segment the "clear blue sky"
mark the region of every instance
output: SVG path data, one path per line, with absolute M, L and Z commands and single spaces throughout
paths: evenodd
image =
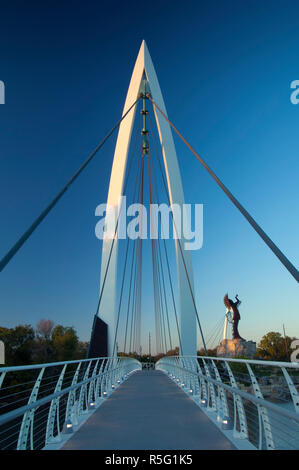
M 0 106 L 0 208 L 1 214 L 0 257 L 5 253 L 62 186 L 120 116 L 132 71 L 142 39 L 146 40 L 161 86 L 169 117 L 291 261 L 298 266 L 299 256 L 298 248 L 299 107 L 290 103 L 290 82 L 299 78 L 299 1 L 184 1 L 120 2 L 79 0 L 52 2 L 15 1 L 0 7 L 0 78 L 6 85 L 6 104 Z M 56 323 L 75 326 L 82 340 L 88 340 L 98 297 L 101 246 L 94 234 L 96 206 L 106 200 L 115 142 L 115 136 L 105 147 L 22 249 L 1 274 L 0 293 L 0 325 L 10 327 L 20 323 L 36 324 L 40 318 L 50 318 Z M 223 296 L 227 292 L 233 297 L 237 292 L 242 300 L 240 334 L 247 339 L 259 340 L 269 330 L 282 331 L 283 322 L 289 335 L 299 337 L 298 287 L 296 282 L 261 240 L 183 144 L 175 138 L 187 202 L 204 203 L 204 246 L 193 257 L 196 298 L 203 327 L 207 334 L 224 313 Z M 154 329 L 145 323 L 143 335 L 154 334 Z M 150 309 L 150 300 L 145 294 L 144 305 Z

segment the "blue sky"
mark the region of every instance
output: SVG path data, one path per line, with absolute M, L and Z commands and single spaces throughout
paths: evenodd
M 16 1 L 1 7 L 0 26 L 0 78 L 6 86 L 6 104 L 0 106 L 0 199 L 1 221 L 0 241 L 1 257 L 5 253 L 79 166 L 120 116 L 134 64 L 142 39 L 146 40 L 157 73 L 169 116 L 172 121 L 291 261 L 298 267 L 299 258 L 298 241 L 299 107 L 290 103 L 290 82 L 299 78 L 299 1 L 239 1 L 215 2 L 163 0 L 148 3 L 95 1 L 26 2 Z M 98 297 L 101 246 L 94 234 L 96 206 L 106 200 L 115 142 L 114 136 L 1 274 L 0 293 L 0 325 L 9 327 L 21 323 L 36 324 L 40 318 L 51 318 L 54 322 L 75 326 L 82 340 L 88 340 Z M 242 300 L 240 334 L 247 339 L 259 340 L 267 331 L 282 331 L 283 322 L 289 335 L 299 337 L 298 287 L 295 281 L 261 240 L 183 144 L 175 138 L 187 203 L 204 203 L 204 242 L 202 250 L 193 253 L 195 292 L 202 325 L 207 335 L 224 313 L 223 296 L 227 292 L 233 297 L 237 292 Z M 146 339 L 149 329 L 154 335 L 154 327 L 145 319 L 143 333 Z M 151 310 L 151 300 L 145 289 L 144 310 Z

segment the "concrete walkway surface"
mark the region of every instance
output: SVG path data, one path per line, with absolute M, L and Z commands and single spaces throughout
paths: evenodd
M 82 426 L 63 446 L 62 450 L 95 450 L 99 449 L 108 450 L 192 450 L 196 449 L 209 450 L 234 450 L 234 446 L 187 395 L 161 371 L 151 370 L 153 371 L 139 371 L 133 374 L 113 392 Z

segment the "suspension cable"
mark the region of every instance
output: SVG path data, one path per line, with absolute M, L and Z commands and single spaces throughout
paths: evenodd
M 162 282 L 164 297 L 165 310 L 166 314 L 168 329 L 169 336 L 170 350 L 172 350 L 172 342 L 170 330 L 169 318 L 167 301 L 165 285 L 164 273 L 163 268 L 161 254 L 159 239 L 158 237 L 157 243 L 156 243 L 158 248 L 157 251 L 158 264 L 157 265 L 158 269 L 158 273 L 160 271 Z M 147 155 L 148 167 L 149 183 L 150 201 L 151 205 L 153 204 L 154 200 L 153 194 L 152 179 L 152 175 L 150 161 L 150 154 Z M 162 304 L 162 292 L 161 294 L 161 306 Z M 162 309 L 162 314 L 164 313 L 163 310 L 163 306 Z M 165 336 L 165 344 L 166 342 L 166 334 Z M 167 351 L 167 345 L 166 347 L 166 353 Z M 158 198 L 157 201 L 158 203 Z
M 162 298 L 161 281 L 160 276 L 160 272 L 158 258 L 156 246 L 157 244 L 157 240 L 153 240 L 155 248 L 154 254 L 155 252 L 156 267 L 156 271 L 158 291 L 158 300 L 160 316 L 161 333 L 162 339 L 163 351 L 166 355 L 167 348 L 167 344 L 165 330 L 164 314 L 164 310 Z
M 139 256 L 137 243 L 135 241 L 136 245 L 136 249 L 135 266 L 134 274 L 133 291 L 133 297 L 131 311 L 131 323 L 130 336 L 129 349 L 129 353 L 132 353 L 132 344 L 134 348 L 134 333 L 135 323 L 136 305 L 136 301 L 137 281 L 137 276 L 138 256 Z
M 101 148 L 131 110 L 135 106 L 139 99 L 139 97 L 109 132 L 92 152 L 86 160 L 54 198 L 51 202 L 42 212 L 32 224 L 24 233 L 19 239 L 1 260 L 0 263 L 0 272 L 1 272 L 31 235 L 53 208 L 61 198 L 66 191 L 77 178 Z
M 208 355 L 205 341 L 201 325 L 197 308 L 191 283 L 184 256 L 179 237 L 177 237 L 178 244 L 184 268 L 186 275 L 186 277 L 189 288 L 194 309 L 197 321 L 201 336 L 203 344 L 203 345 L 206 355 Z M 162 169 L 160 162 L 158 158 L 160 170 L 161 172 L 165 190 L 169 205 L 170 205 L 170 200 L 169 193 L 167 189 Z M 172 219 L 176 233 L 177 233 L 177 230 L 174 217 L 173 218 L 173 213 L 174 212 L 170 211 Z
M 157 249 L 161 275 L 162 281 L 163 290 L 164 296 L 164 300 L 166 316 L 168 331 L 169 336 L 170 350 L 172 350 L 173 349 L 171 336 L 170 327 L 169 316 L 167 300 L 165 284 L 165 280 L 163 268 L 161 252 L 159 238 L 157 241 L 158 251 Z
M 126 269 L 127 263 L 128 253 L 130 238 L 128 237 L 126 245 L 126 250 L 124 266 L 122 280 L 121 290 L 119 304 L 118 310 L 117 323 L 115 331 L 114 340 L 113 352 L 112 356 L 114 356 L 115 349 L 117 337 L 119 323 L 121 306 L 122 305 L 122 301 L 124 286 Z M 140 164 L 140 159 L 138 159 L 136 176 L 134 188 L 133 199 L 134 200 L 135 198 L 137 186 L 137 182 Z
M 229 190 L 220 180 L 207 164 L 198 154 L 187 141 L 172 123 L 150 96 L 148 96 L 153 105 L 161 114 L 193 154 L 200 162 L 209 173 L 219 186 L 225 193 L 246 219 L 262 239 L 268 246 L 294 278 L 299 283 L 299 272 L 295 267 L 281 251 L 277 246 L 263 230 L 248 212 L 232 194 Z
M 133 270 L 134 263 L 136 250 L 136 242 L 133 246 L 132 258 L 131 269 L 130 279 L 129 290 L 128 303 L 126 321 L 125 333 L 124 346 L 124 353 L 126 353 L 127 337 L 128 328 L 129 320 L 130 298 L 131 300 L 131 288 L 132 284 Z
M 140 195 L 141 219 L 139 228 L 140 230 L 140 236 L 137 242 L 138 244 L 138 258 L 137 283 L 135 313 L 134 346 L 134 350 L 138 355 L 137 347 L 141 348 L 140 347 L 140 327 L 141 305 L 141 301 L 142 279 L 142 247 L 143 249 L 142 240 L 142 234 L 143 230 L 142 217 L 144 193 L 144 153 L 142 156 L 142 167 L 141 176 Z
M 170 284 L 172 300 L 174 312 L 176 323 L 179 342 L 180 352 L 181 350 L 181 355 L 183 355 L 183 350 L 182 346 L 180 333 L 178 320 L 176 304 L 174 294 L 173 284 L 171 274 L 166 244 L 163 231 L 163 227 L 161 226 L 162 235 L 164 251 L 167 267 L 169 283 Z M 154 189 L 153 193 L 157 194 L 155 199 L 158 200 L 158 192 L 157 183 L 156 183 L 154 171 L 153 170 L 153 175 Z M 151 159 L 151 154 L 149 155 L 151 162 L 151 166 L 154 167 L 152 157 Z
M 115 230 L 113 238 L 111 245 L 107 263 L 104 278 L 101 287 L 101 289 L 99 298 L 95 317 L 96 316 L 98 315 L 101 302 L 104 290 L 104 288 L 107 276 L 111 258 L 112 253 L 114 245 L 116 238 L 120 216 L 120 210 L 119 212 L 115 228 Z M 124 193 L 126 190 L 127 184 L 128 182 L 131 169 L 131 165 L 130 163 L 124 186 Z M 135 142 L 135 144 L 137 140 L 137 136 Z M 92 333 L 93 335 L 93 331 L 92 329 Z
M 126 321 L 125 331 L 124 344 L 124 353 L 126 353 L 127 339 L 128 330 L 130 313 L 131 298 L 132 290 L 132 285 L 133 275 L 134 269 L 133 271 L 136 253 L 136 243 L 134 243 L 133 246 L 132 252 L 131 269 L 129 287 L 129 291 L 127 308 Z M 134 202 L 136 188 L 137 186 L 137 181 L 140 168 L 140 163 L 141 159 L 139 159 L 138 162 L 138 166 L 136 176 L 135 186 L 133 200 Z
M 167 352 L 167 343 L 166 334 L 165 319 L 165 315 L 163 301 L 162 289 L 161 274 L 159 262 L 158 250 L 154 250 L 156 251 L 157 267 L 158 275 L 159 287 L 160 301 L 161 309 L 162 325 L 162 329 L 164 336 L 163 336 L 165 348 L 165 355 Z M 155 244 L 158 245 L 157 240 L 154 240 Z
M 212 340 L 214 337 L 214 336 L 218 334 L 220 329 L 223 331 L 223 325 L 224 321 L 223 316 L 222 317 L 218 319 L 216 324 L 213 325 L 211 329 L 206 336 L 206 343 L 208 347 L 210 345 Z
M 206 341 L 207 345 L 210 349 L 213 349 L 212 346 L 215 342 L 215 338 L 217 338 L 223 334 L 223 329 L 225 318 L 224 320 L 222 316 L 217 322 L 216 326 L 215 324 L 213 328 L 213 329 L 208 338 Z
M 110 263 L 111 258 L 114 245 L 118 228 L 118 227 L 120 216 L 121 211 L 119 209 L 119 211 L 115 227 L 115 230 L 113 238 L 111 245 L 104 276 L 101 286 L 101 288 L 98 302 L 96 310 L 94 317 L 91 333 L 91 338 L 87 354 L 87 357 L 89 357 L 91 344 L 92 344 L 92 339 L 94 334 L 96 323 L 97 318 L 99 311 L 104 290 L 106 280 Z M 124 188 L 124 193 L 126 190 L 127 185 L 129 178 L 129 177 L 131 170 L 132 163 L 133 157 L 130 161 L 125 181 Z M 136 145 L 138 133 L 138 130 L 136 134 L 135 145 Z M 136 104 L 138 100 L 134 103 L 134 105 Z
M 134 351 L 136 344 L 136 325 L 137 319 L 136 319 L 139 301 L 138 303 L 138 299 L 140 286 L 140 254 L 141 256 L 140 249 L 140 243 L 136 242 L 136 256 L 133 289 L 132 314 L 131 323 L 129 348 L 129 352 L 132 352 L 132 346 Z M 142 205 L 143 197 L 143 182 L 144 166 L 144 162 L 143 155 L 141 155 L 141 168 L 140 175 L 139 194 L 139 198 Z

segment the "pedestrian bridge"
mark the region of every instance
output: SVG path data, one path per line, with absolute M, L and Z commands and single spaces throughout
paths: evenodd
M 0 449 L 226 449 L 299 449 L 299 364 L 208 357 L 208 350 L 196 304 L 191 253 L 184 245 L 187 240 L 182 220 L 177 220 L 173 208 L 183 209 L 185 203 L 180 171 L 172 134 L 173 130 L 293 278 L 299 282 L 298 271 L 168 118 L 158 80 L 146 45 L 143 40 L 135 65 L 122 116 L 73 175 L 0 261 L 0 272 L 7 266 L 111 136 L 118 129 L 107 202 L 108 206 L 115 209 L 115 214 L 106 213 L 102 247 L 100 291 L 89 344 L 88 359 L 26 366 L 0 368 Z M 142 244 L 144 223 L 139 222 L 139 233 L 131 239 L 125 226 L 125 237 L 119 236 L 119 220 L 121 225 L 122 195 L 128 195 L 132 204 L 155 206 L 168 203 L 174 236 L 178 302 L 174 293 L 173 272 L 164 237 L 152 236 L 146 266 L 153 274 L 153 315 L 157 356 L 166 355 L 156 363 L 154 370 L 143 368 L 134 356 L 142 351 L 141 330 L 143 268 L 145 259 Z M 233 339 L 240 339 L 237 328 L 240 316 L 233 321 Z M 207 356 L 199 357 L 194 355 L 201 345 Z M 127 238 L 122 253 L 117 241 L 123 238 Z M 169 351 L 176 351 L 176 344 L 181 356 L 168 356 Z M 158 128 L 152 132 L 151 115 Z M 146 293 L 151 296 L 150 286 L 147 280 Z M 141 120 L 134 124 L 137 110 Z M 225 304 L 228 310 L 225 319 L 227 325 L 230 308 Z M 197 340 L 197 327 L 200 333 L 200 346 Z M 134 146 L 129 147 L 133 135 Z M 161 235 L 164 229 L 160 222 Z M 149 357 L 151 352 L 149 335 Z M 116 355 L 123 350 L 122 357 Z
M 0 449 L 44 449 L 48 450 L 127 449 L 131 450 L 178 449 L 182 450 L 207 449 L 223 450 L 246 449 L 299 449 L 299 363 L 292 363 L 199 357 L 165 356 L 156 363 L 154 370 L 142 369 L 142 364 L 135 359 L 123 357 L 103 358 L 28 366 L 0 368 Z
M 70 450 L 99 449 L 150 449 L 235 449 L 232 444 L 189 397 L 161 371 L 137 371 L 130 376 L 127 381 L 123 383 L 113 395 L 109 397 L 70 439 L 63 445 L 62 449 Z

